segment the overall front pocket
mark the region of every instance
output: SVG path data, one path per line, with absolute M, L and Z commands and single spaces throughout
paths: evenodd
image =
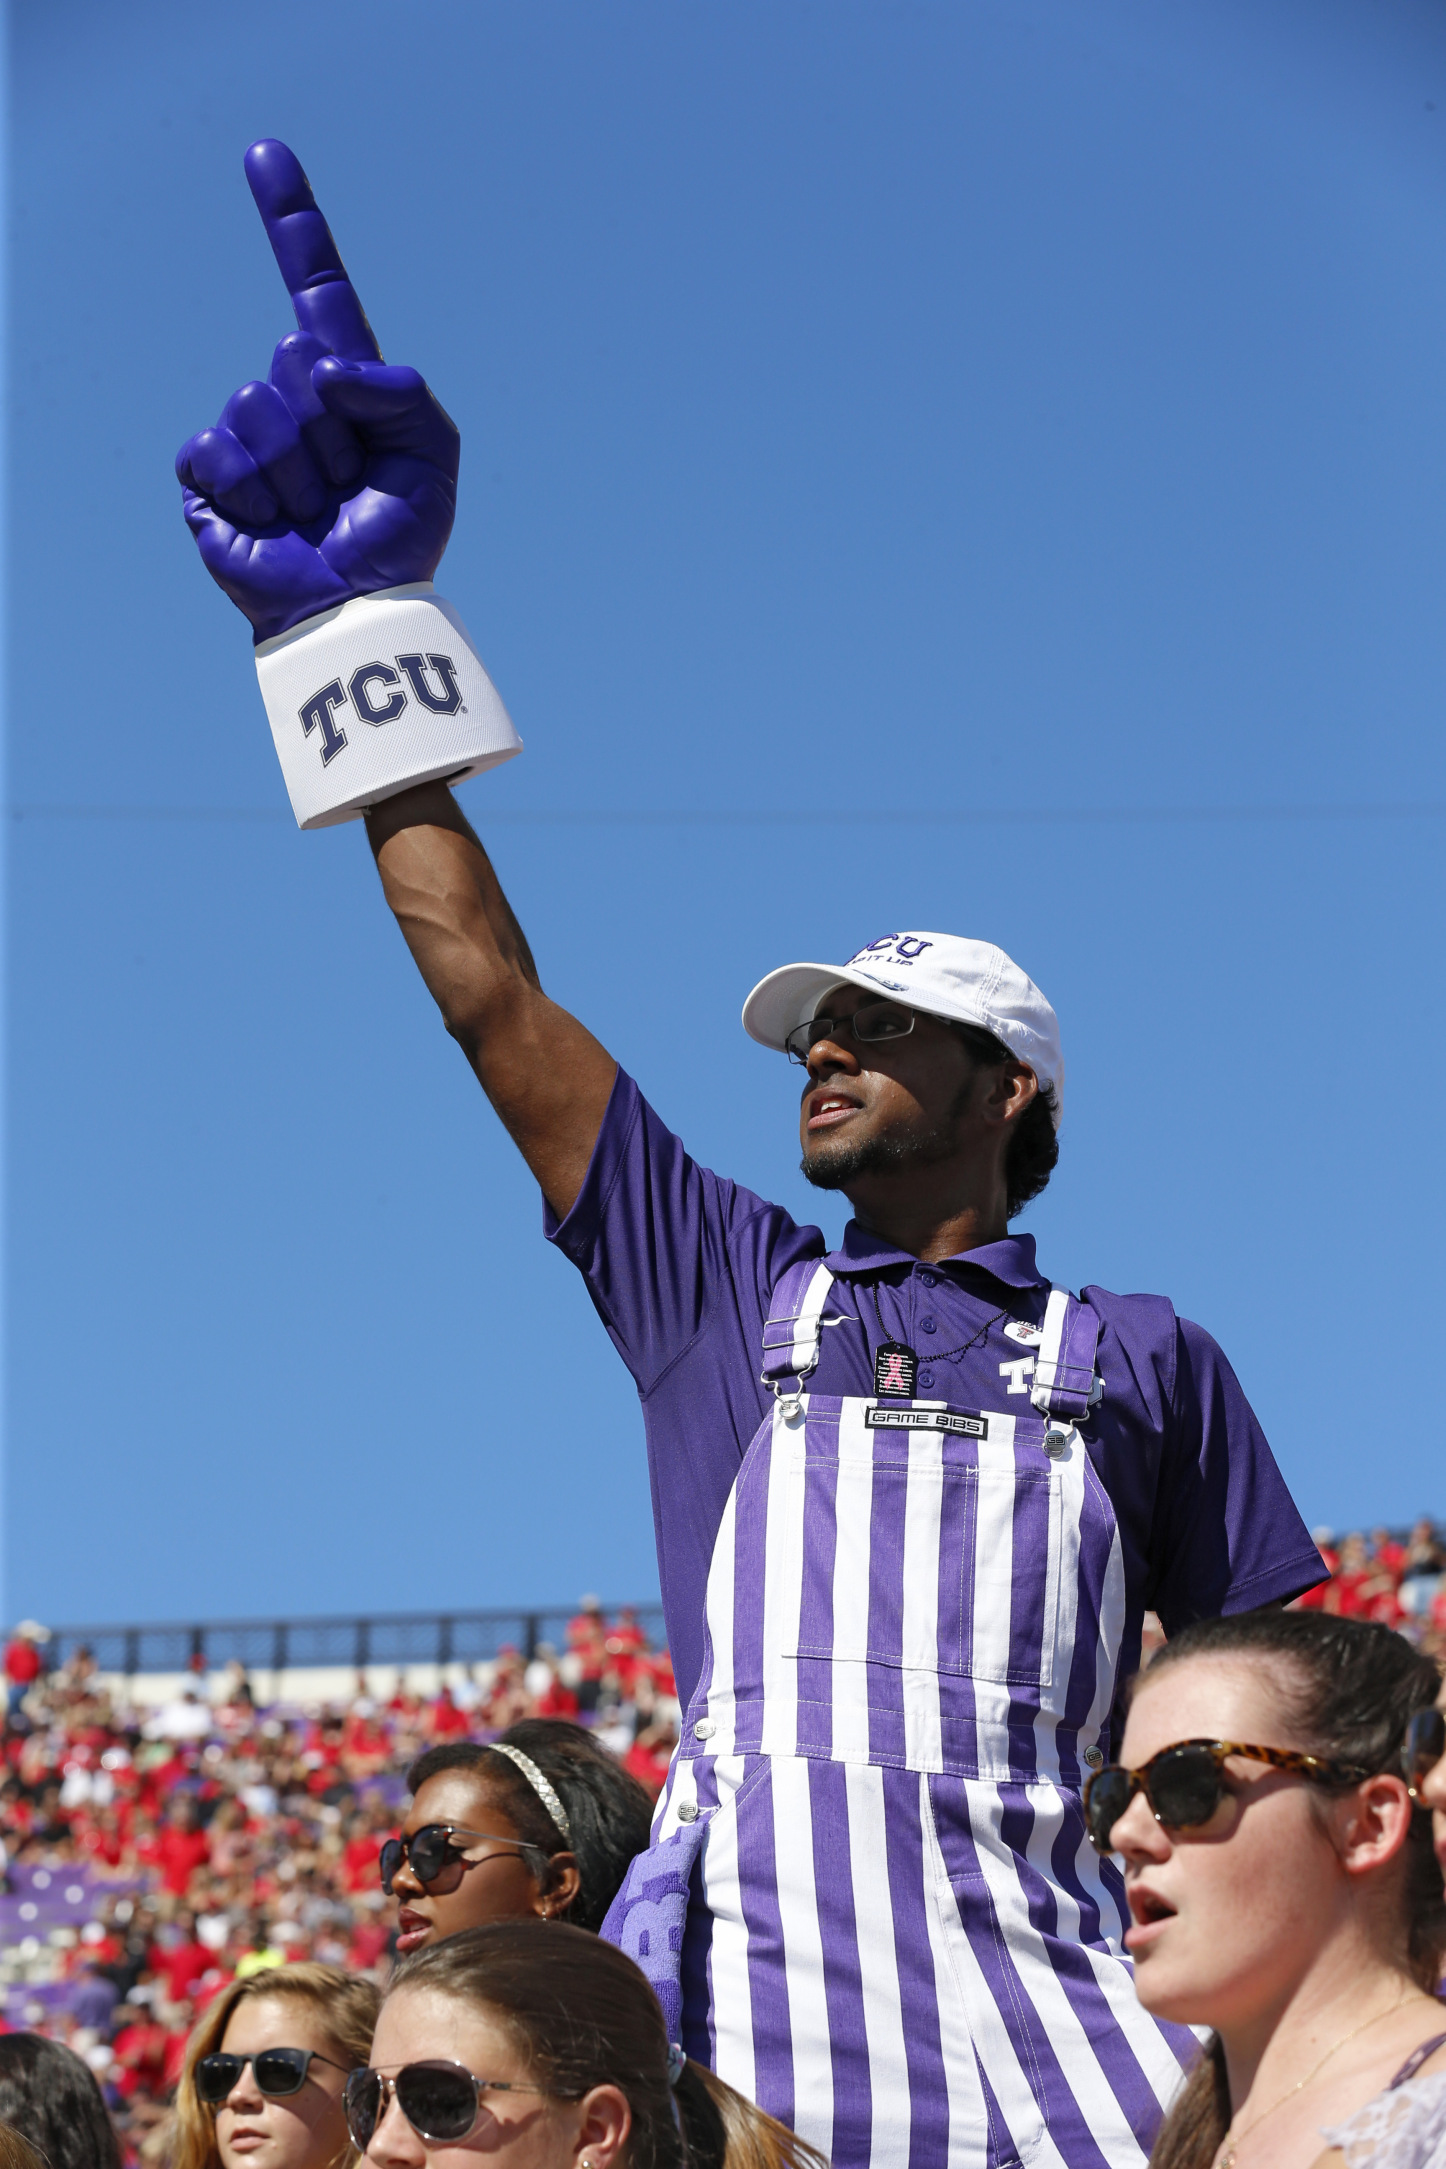
M 787 1488 L 779 1524 L 788 1533 L 777 1566 L 788 1586 L 771 1589 L 765 1612 L 779 1658 L 834 1667 L 834 1693 L 851 1674 L 874 1707 L 894 1707 L 902 1695 L 898 1675 L 911 1673 L 1045 1690 L 1053 1686 L 1060 1594 L 1062 1487 L 1051 1466 L 1020 1465 L 1012 1449 L 990 1466 L 966 1446 L 913 1437 L 906 1452 L 817 1451 L 810 1441 L 799 1454 L 775 1456 L 771 1481 Z

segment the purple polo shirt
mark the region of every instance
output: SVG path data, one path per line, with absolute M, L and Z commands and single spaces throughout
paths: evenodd
M 1036 1268 L 1034 1237 L 1020 1234 L 927 1266 L 849 1222 L 840 1251 L 827 1253 L 821 1231 L 695 1163 L 620 1069 L 581 1192 L 563 1222 L 545 1210 L 546 1233 L 582 1271 L 596 1310 L 637 1385 L 644 1414 L 663 1605 L 680 1695 L 685 1707 L 702 1667 L 705 1587 L 717 1530 L 744 1453 L 773 1403 L 759 1376 L 770 1293 L 788 1265 L 822 1256 L 838 1278 L 827 1307 L 846 1321 L 827 1329 L 810 1387 L 831 1395 L 873 1395 L 873 1352 L 884 1339 L 902 1340 L 920 1353 L 919 1394 L 971 1410 L 1029 1410 L 1027 1399 L 1010 1399 L 999 1359 L 1030 1352 L 1000 1336 L 1010 1320 L 1041 1325 L 1050 1284 Z M 1234 1373 L 1212 1337 L 1176 1315 L 1167 1299 L 1086 1288 L 1082 1295 L 1102 1321 L 1098 1361 L 1105 1394 L 1081 1434 L 1119 1523 L 1128 1595 L 1121 1677 L 1136 1669 L 1143 1612 L 1156 1610 L 1169 1634 L 1189 1621 L 1289 1598 L 1323 1579 L 1324 1569 Z

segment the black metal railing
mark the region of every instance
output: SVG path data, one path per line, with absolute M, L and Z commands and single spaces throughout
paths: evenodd
M 82 1644 L 90 1649 L 100 1670 L 129 1676 L 149 1672 L 182 1672 L 199 1664 L 211 1670 L 236 1661 L 247 1670 L 277 1672 L 304 1668 L 468 1664 L 491 1659 L 509 1645 L 531 1659 L 544 1644 L 564 1648 L 567 1622 L 577 1609 L 572 1606 L 194 1623 L 68 1625 L 54 1628 L 44 1653 L 48 1667 L 58 1667 Z M 663 1641 L 662 1609 L 658 1603 L 641 1603 L 630 1608 L 655 1646 Z M 604 1606 L 604 1617 L 615 1620 L 622 1606 Z

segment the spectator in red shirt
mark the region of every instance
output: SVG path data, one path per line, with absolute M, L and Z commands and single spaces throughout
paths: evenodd
M 632 1607 L 623 1607 L 616 1623 L 608 1630 L 605 1643 L 606 1656 L 616 1681 L 618 1691 L 623 1701 L 632 1702 L 636 1699 L 637 1682 L 644 1673 L 648 1642 Z
M 674 1747 L 677 1743 L 677 1730 L 671 1722 L 656 1722 L 639 1730 L 631 1747 L 623 1758 L 623 1767 L 639 1781 L 652 1799 L 656 1800 L 664 1783 Z
M 42 1670 L 41 1643 L 49 1638 L 47 1630 L 32 1621 L 21 1621 L 4 1651 L 4 1670 L 8 1685 L 8 1713 L 14 1715 Z
M 429 1735 L 435 1742 L 442 1743 L 467 1737 L 471 1729 L 471 1721 L 467 1713 L 457 1707 L 450 1686 L 444 1685 L 429 1709 L 427 1727 Z
M 349 1820 L 342 1859 L 342 1871 L 345 1888 L 351 1893 L 370 1892 L 376 1888 L 379 1870 L 380 1837 L 369 1825 L 366 1816 L 356 1815 Z
M 152 1952 L 152 1966 L 166 1983 L 168 2003 L 178 2004 L 189 1998 L 212 1962 L 211 1953 L 197 1938 L 194 1912 L 184 1908 L 178 1912 L 163 1944 L 159 1938 Z
M 390 1746 L 384 1730 L 378 1721 L 370 1699 L 366 1698 L 361 1705 L 348 1713 L 343 1729 L 343 1760 L 348 1776 L 354 1781 L 383 1770 L 390 1759 Z
M 587 1715 L 596 1711 L 600 1700 L 602 1680 L 606 1669 L 606 1631 L 599 1599 L 590 1593 L 581 1599 L 579 1613 L 570 1620 L 567 1627 L 567 1646 L 578 1667 L 577 1695 L 580 1708 Z
M 184 1896 L 195 1870 L 207 1863 L 210 1851 L 209 1839 L 201 1828 L 195 1802 L 189 1795 L 183 1794 L 175 1799 L 168 1816 L 155 1839 L 155 1857 L 161 1872 L 162 1887 L 177 1896 Z
M 127 2004 L 121 2014 L 124 2021 L 112 2040 L 112 2051 L 119 2070 L 113 2074 L 112 2081 L 124 2100 L 128 2101 L 142 2088 L 154 2095 L 161 2089 L 168 2045 L 166 2030 L 144 2006 Z
M 506 1645 L 498 1652 L 491 1684 L 482 1715 L 482 1725 L 489 1730 L 502 1729 L 526 1716 L 531 1711 L 531 1700 L 527 1693 L 524 1681 L 524 1666 L 519 1652 L 512 1646 Z
M 531 1715 L 541 1718 L 575 1719 L 579 1711 L 578 1698 L 562 1679 L 555 1661 L 545 1658 L 549 1674 L 547 1685 L 534 1697 Z

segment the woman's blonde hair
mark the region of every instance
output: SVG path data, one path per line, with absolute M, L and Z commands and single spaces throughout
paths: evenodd
M 34 2145 L 12 2125 L 0 2123 L 0 2169 L 48 2169 L 46 2159 Z
M 373 1981 L 321 1963 L 307 1962 L 260 1970 L 228 1985 L 211 2001 L 191 2032 L 175 2097 L 168 2154 L 170 2169 L 220 2169 L 213 2112 L 199 2099 L 194 2074 L 199 2060 L 219 2050 L 232 2014 L 245 2002 L 262 1998 L 290 1997 L 312 2006 L 329 2041 L 340 2052 L 336 2060 L 349 2068 L 367 2063 L 381 1997 Z M 348 2142 L 335 2157 L 339 2168 L 355 2155 Z

